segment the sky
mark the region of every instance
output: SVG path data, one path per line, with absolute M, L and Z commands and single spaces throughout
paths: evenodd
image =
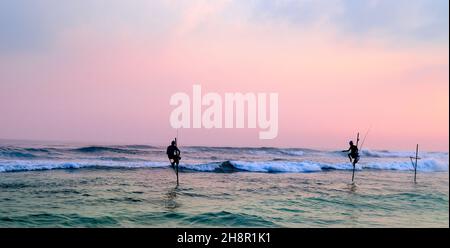
M 0 0 L 0 139 L 73 141 L 91 143 L 166 144 L 177 134 L 168 121 L 174 106 L 169 105 L 170 96 L 178 92 L 185 92 L 192 97 L 192 85 L 199 84 L 204 92 L 223 94 L 227 92 L 275 92 L 279 94 L 279 129 L 277 138 L 263 141 L 258 138 L 259 129 L 182 129 L 177 132 L 181 145 L 304 147 L 327 149 L 346 148 L 349 139 L 355 139 L 356 133 L 365 134 L 370 127 L 364 147 L 375 149 L 414 150 L 416 142 L 427 151 L 449 151 L 449 0 L 250 0 L 246 1 L 220 0 L 132 0 L 128 1 L 110 0 L 42 0 L 38 1 L 16 0 Z

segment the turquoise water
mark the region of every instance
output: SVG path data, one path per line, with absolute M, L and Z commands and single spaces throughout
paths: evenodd
M 418 174 L 418 183 L 413 184 L 413 174 L 408 171 L 363 170 L 356 173 L 356 185 L 348 184 L 351 177 L 351 171 L 334 170 L 317 173 L 254 173 L 248 172 L 218 173 L 185 171 L 180 173 L 180 186 L 175 188 L 175 176 L 173 170 L 166 168 L 84 168 L 78 169 L 43 170 L 0 173 L 0 227 L 7 227 L 445 227 L 449 226 L 448 172 L 424 172 Z
M 0 227 L 449 227 L 449 199 L 448 152 L 420 152 L 421 159 L 418 164 L 418 183 L 413 183 L 413 168 L 409 158 L 414 152 L 362 150 L 356 173 L 356 185 L 349 184 L 351 180 L 352 166 L 345 153 L 337 151 L 324 151 L 296 148 L 181 147 L 182 155 L 179 187 L 175 187 L 176 179 L 174 172 L 169 166 L 164 147 L 141 145 L 111 146 L 97 146 L 54 144 L 5 143 L 0 145 Z

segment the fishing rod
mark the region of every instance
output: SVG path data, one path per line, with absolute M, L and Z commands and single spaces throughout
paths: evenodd
M 362 141 L 361 145 L 359 149 L 360 150 L 362 151 L 362 148 L 366 139 L 367 136 L 370 131 L 372 126 L 370 126 L 366 132 Z
M 359 162 L 359 154 L 357 155 L 358 157 L 356 158 L 354 158 L 353 164 L 352 181 L 353 183 L 354 181 L 354 177 L 356 165 L 357 162 Z M 371 128 L 371 125 L 366 132 L 363 138 L 361 145 L 358 149 L 359 152 L 359 150 L 361 151 L 367 136 Z M 360 135 L 358 131 L 357 137 L 357 141 L 356 145 L 358 148 L 360 137 Z M 355 161 L 356 159 L 356 163 Z
M 356 164 L 355 161 L 357 158 L 354 158 L 353 162 L 352 163 L 353 167 L 352 174 L 352 182 L 354 182 L 354 177 Z M 358 147 L 359 142 L 360 138 L 359 138 L 360 136 L 358 131 L 357 135 L 357 139 L 356 146 Z M 351 156 L 350 154 L 349 156 Z

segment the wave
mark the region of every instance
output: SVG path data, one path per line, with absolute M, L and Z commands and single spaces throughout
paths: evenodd
M 159 154 L 165 154 L 165 147 L 161 147 L 145 145 L 123 145 L 121 146 L 95 146 L 73 147 L 43 147 L 45 148 L 31 147 L 26 148 L 18 147 L 0 147 L 0 158 L 44 159 L 59 157 L 70 158 L 75 154 L 84 154 L 89 157 L 96 156 L 118 156 L 125 157 L 129 154 L 132 161 L 136 156 L 131 155 L 159 156 Z M 220 157 L 231 160 L 238 159 L 249 159 L 248 154 L 251 157 L 256 157 L 262 160 L 269 160 L 268 157 L 272 160 L 290 160 L 298 157 L 313 156 L 317 156 L 321 157 L 330 155 L 335 156 L 347 156 L 340 151 L 328 152 L 323 152 L 314 150 L 299 148 L 285 148 L 263 147 L 258 148 L 252 147 L 214 147 L 192 146 L 190 147 L 181 147 L 183 153 L 196 158 L 204 156 L 204 158 Z M 414 152 L 408 152 L 381 150 L 363 150 L 360 152 L 362 157 L 373 158 L 404 158 L 409 159 L 410 156 L 415 156 Z M 418 155 L 425 159 L 439 159 L 448 160 L 448 153 L 438 152 L 422 152 Z
M 125 146 L 120 146 L 122 147 L 134 149 L 151 149 L 158 148 L 157 146 L 143 145 L 123 145 Z
M 378 151 L 367 150 L 363 150 L 360 152 L 362 156 L 380 158 L 408 158 L 411 156 L 416 155 L 412 153 L 414 152 L 396 152 L 384 150 Z
M 0 148 L 0 156 L 4 157 L 17 158 L 35 158 L 36 156 L 26 149 L 13 148 L 9 148 L 8 147 L 4 148 Z
M 256 154 L 271 155 L 278 155 L 285 156 L 283 155 L 292 156 L 303 156 L 305 152 L 303 150 L 292 148 L 287 148 L 283 149 L 279 148 L 263 147 L 264 148 L 254 148 L 250 150 L 250 153 Z
M 180 164 L 180 169 L 187 171 L 212 172 L 225 173 L 242 171 L 255 172 L 267 172 L 271 173 L 278 172 L 310 172 L 319 171 L 323 169 L 351 169 L 351 164 L 334 165 L 330 165 L 311 162 L 272 162 L 274 161 L 263 162 L 223 161 L 225 162 L 215 162 L 200 164 Z M 14 161 L 0 162 L 0 172 L 30 171 L 39 170 L 68 169 L 95 168 L 114 168 L 118 169 L 122 168 L 126 169 L 135 168 L 156 168 L 171 167 L 167 162 L 131 162 L 109 161 L 89 161 L 67 162 L 45 161 L 20 161 Z
M 132 154 L 136 154 L 141 152 L 141 151 L 134 149 L 118 148 L 114 147 L 94 146 L 87 146 L 89 147 L 84 147 L 73 149 L 71 150 L 73 151 L 83 153 L 102 153 L 106 152 L 115 153 Z
M 24 148 L 25 151 L 33 152 L 42 153 L 50 153 L 50 149 L 42 148 Z
M 410 161 L 404 161 L 400 162 L 370 162 L 365 164 L 363 168 L 383 170 L 392 170 L 409 171 L 414 170 L 413 166 Z M 442 161 L 434 159 L 424 159 L 417 162 L 417 171 L 429 172 L 448 171 L 448 166 L 449 168 L 448 161 L 446 163 Z
M 395 151 L 382 150 L 378 151 L 370 150 L 363 150 L 360 152 L 362 156 L 368 157 L 379 158 L 406 158 L 413 157 L 415 156 L 415 152 Z M 436 152 L 421 152 L 420 151 L 419 156 L 423 158 L 448 158 L 448 153 Z
M 48 148 L 36 148 L 8 147 L 0 147 L 0 158 L 9 158 L 32 159 L 46 159 L 53 158 L 61 156 L 73 156 L 73 153 L 77 153 L 89 155 L 120 154 L 123 156 L 141 154 L 148 152 L 154 151 L 161 152 L 158 150 L 150 150 L 155 147 L 141 145 L 133 145 L 131 146 L 115 146 L 111 147 L 105 146 L 90 146 L 75 148 L 68 147 Z
M 311 161 L 302 161 L 298 162 L 288 161 L 268 161 L 258 162 L 236 161 L 226 161 L 224 162 L 220 162 L 192 165 L 180 165 L 182 169 L 206 172 L 235 172 L 242 171 L 268 173 L 301 173 L 316 172 L 332 170 L 352 170 L 353 168 L 352 163 L 323 163 Z M 379 170 L 398 170 L 402 171 L 409 170 L 415 170 L 410 162 L 372 162 L 365 164 L 358 164 L 356 168 L 358 170 L 368 169 Z M 448 171 L 448 164 L 434 159 L 419 161 L 417 170 L 426 172 L 441 171 Z
M 122 169 L 145 168 L 158 168 L 169 167 L 169 164 L 166 162 L 128 162 L 106 161 L 86 161 L 68 162 L 46 161 L 9 161 L 5 162 L 0 162 L 0 172 L 8 172 L 31 171 L 45 170 L 66 169 L 78 169 L 85 168 Z
M 263 147 L 258 148 L 254 147 L 212 147 L 194 146 L 189 147 L 185 147 L 184 150 L 188 152 L 201 152 L 224 153 L 231 153 L 235 154 L 237 153 L 257 155 L 268 155 L 289 156 L 303 156 L 307 149 L 293 148 L 285 148 Z
M 297 162 L 291 161 L 263 161 L 259 162 L 237 161 L 225 161 L 223 162 L 215 162 L 199 164 L 180 164 L 180 169 L 187 171 L 210 172 L 226 173 L 244 171 L 249 172 L 272 173 L 304 173 L 325 171 L 332 170 L 352 170 L 353 166 L 349 163 L 325 163 L 310 161 L 301 161 Z M 46 161 L 24 161 L 12 161 L 0 162 L 0 172 L 28 171 L 37 170 L 68 169 L 91 168 L 123 168 L 127 169 L 134 168 L 158 168 L 171 167 L 167 162 L 137 161 L 133 162 L 113 161 L 88 161 L 68 162 Z M 358 170 L 370 169 L 375 170 L 389 170 L 412 171 L 413 167 L 408 160 L 403 162 L 370 162 L 363 164 L 358 164 L 356 168 Z M 448 163 L 442 161 L 431 159 L 426 159 L 418 162 L 418 171 L 429 172 L 448 171 Z
M 123 156 L 120 157 L 99 157 L 95 159 L 97 159 L 105 161 L 111 161 L 128 162 L 136 162 L 147 161 L 143 159 L 131 158 Z
M 235 172 L 244 171 L 249 172 L 272 173 L 300 173 L 317 172 L 329 170 L 348 170 L 352 169 L 352 165 L 349 163 L 342 163 L 330 164 L 308 161 L 297 162 L 287 161 L 270 161 L 258 162 L 236 161 L 226 161 L 224 162 L 219 162 L 203 164 L 193 165 L 180 165 L 182 169 L 197 171 L 208 172 Z

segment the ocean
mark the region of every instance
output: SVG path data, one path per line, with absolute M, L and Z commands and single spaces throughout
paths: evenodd
M 296 148 L 181 147 L 180 184 L 176 186 L 176 176 L 169 164 L 163 146 L 131 145 L 99 146 L 62 144 L 4 143 L 0 144 L 0 227 L 346 227 L 449 227 L 449 195 L 448 152 L 420 152 L 421 159 L 418 163 L 417 183 L 413 182 L 414 172 L 409 156 L 414 156 L 414 151 L 387 151 L 361 150 L 361 159 L 356 168 L 355 183 L 351 184 L 352 166 L 345 153 L 338 151 L 325 151 Z

